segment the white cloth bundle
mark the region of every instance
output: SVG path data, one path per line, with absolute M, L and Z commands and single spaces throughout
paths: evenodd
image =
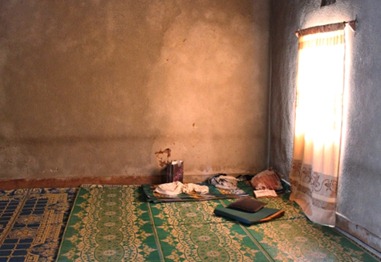
M 206 194 L 210 192 L 208 186 L 204 186 L 192 183 L 184 184 L 179 181 L 175 181 L 177 182 L 166 183 L 158 185 L 155 189 L 154 192 L 165 195 L 174 196 L 183 193 L 189 193 L 194 192 L 202 194 Z

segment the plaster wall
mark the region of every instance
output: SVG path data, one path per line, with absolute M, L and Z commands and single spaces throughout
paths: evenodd
M 357 31 L 351 36 L 352 40 L 347 58 L 349 65 L 345 99 L 346 103 L 342 148 L 341 153 L 341 166 L 338 190 L 338 199 L 337 214 L 339 222 L 338 226 L 349 232 L 379 251 L 381 251 L 381 225 L 380 221 L 381 213 L 381 136 L 381 105 L 380 73 L 381 67 L 381 30 L 379 26 L 381 19 L 378 11 L 381 7 L 381 2 L 377 0 L 337 0 L 335 4 L 328 6 L 320 7 L 320 1 L 299 1 L 273 1 L 271 9 L 272 61 L 271 114 L 271 135 L 270 164 L 281 172 L 287 180 L 292 156 L 293 119 L 295 95 L 295 84 L 297 56 L 297 39 L 294 34 L 296 30 L 313 26 L 358 19 Z
M 123 176 L 144 176 L 157 175 L 161 171 L 154 153 L 169 147 L 172 152 L 171 159 L 182 159 L 185 163 L 185 174 L 202 174 L 256 172 L 267 167 L 268 88 L 269 0 L 231 0 L 178 0 L 44 1 L 0 1 L 0 179 Z

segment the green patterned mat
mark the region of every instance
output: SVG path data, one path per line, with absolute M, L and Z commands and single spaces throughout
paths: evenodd
M 268 207 L 285 210 L 285 214 L 282 218 L 248 227 L 213 215 L 214 209 L 219 206 L 225 206 L 235 200 L 233 199 L 202 201 L 161 203 L 154 204 L 142 200 L 141 188 L 137 186 L 88 186 L 80 188 L 65 231 L 58 255 L 58 261 L 195 261 L 377 261 L 377 259 L 344 236 L 329 228 L 317 226 L 309 222 L 293 204 L 281 198 L 260 199 L 267 202 Z
M 36 188 L 34 189 L 0 190 L 0 261 L 54 261 L 57 253 L 62 233 L 75 197 L 76 189 L 67 188 L 59 189 Z

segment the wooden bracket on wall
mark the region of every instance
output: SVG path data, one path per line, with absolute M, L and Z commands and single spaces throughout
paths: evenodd
M 340 23 L 336 23 L 321 25 L 297 30 L 296 32 L 296 36 L 298 37 L 311 34 L 328 32 L 333 31 L 340 30 L 344 29 L 346 25 L 349 25 L 353 31 L 356 31 L 357 19 L 357 17 L 355 20 L 339 22 Z
M 336 3 L 336 0 L 322 0 L 321 3 L 321 7 L 329 5 Z

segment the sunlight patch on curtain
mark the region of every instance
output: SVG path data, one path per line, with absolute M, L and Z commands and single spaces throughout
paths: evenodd
M 295 129 L 293 161 L 290 179 L 292 190 L 291 199 L 297 202 L 312 221 L 322 224 L 335 225 L 336 201 L 339 164 L 342 119 L 345 51 L 345 39 L 344 30 L 333 31 L 299 36 L 297 92 L 297 96 L 295 116 Z

